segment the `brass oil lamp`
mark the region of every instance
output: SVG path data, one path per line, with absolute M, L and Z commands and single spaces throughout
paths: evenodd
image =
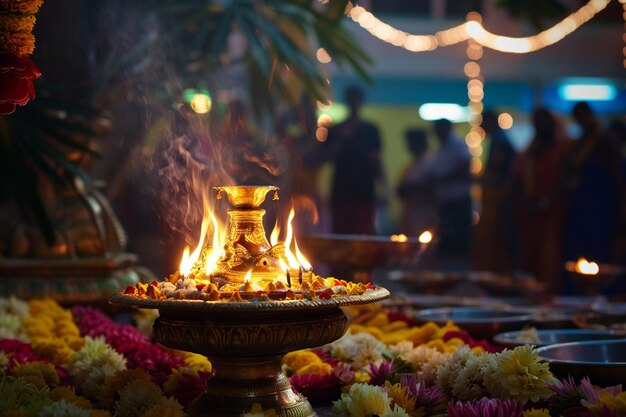
M 213 369 L 204 391 L 193 403 L 188 412 L 190 416 L 238 417 L 258 403 L 264 410 L 273 409 L 279 417 L 314 417 L 316 413 L 306 399 L 292 389 L 288 378 L 281 368 L 282 357 L 290 351 L 316 347 L 335 341 L 345 333 L 348 323 L 341 306 L 369 303 L 387 298 L 390 292 L 378 286 L 359 294 L 339 294 L 330 298 L 262 299 L 235 302 L 222 300 L 182 299 L 152 299 L 120 294 L 110 298 L 113 304 L 144 308 L 157 308 L 160 316 L 154 323 L 153 334 L 156 341 L 168 347 L 203 354 L 211 361 Z M 225 186 L 215 187 L 217 199 L 226 195 L 232 207 L 228 211 L 229 219 L 223 251 L 210 275 L 211 282 L 218 282 L 225 287 L 244 283 L 248 277 L 261 284 L 288 277 L 289 251 L 282 241 L 272 246 L 267 240 L 262 221 L 265 210 L 260 208 L 268 193 L 273 192 L 276 200 L 277 186 Z M 313 273 L 308 269 L 303 279 L 312 279 Z

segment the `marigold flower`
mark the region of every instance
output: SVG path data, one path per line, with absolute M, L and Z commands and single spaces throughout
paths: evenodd
M 84 417 L 90 417 L 90 412 L 87 410 L 81 408 L 75 404 L 68 402 L 64 400 L 58 401 L 45 406 L 38 415 L 40 417 L 56 417 L 61 416 Z
M 35 46 L 35 38 L 33 34 L 29 32 L 4 32 L 0 31 L 0 53 L 14 55 L 18 57 L 26 57 L 34 52 Z
M 331 365 L 320 361 L 320 362 L 316 363 L 312 363 L 308 365 L 301 367 L 295 374 L 302 375 L 308 374 L 321 375 L 330 375 L 333 369 Z
M 36 19 L 34 15 L 27 15 L 5 14 L 0 14 L 0 31 L 9 32 L 31 32 L 34 26 Z
M 161 389 L 153 383 L 139 380 L 135 380 L 128 383 L 119 390 L 119 398 L 114 405 L 114 414 L 119 417 L 133 417 L 141 414 L 143 410 L 147 410 L 158 403 L 164 398 Z
M 12 13 L 25 14 L 32 14 L 37 13 L 40 7 L 43 3 L 43 0 L 0 0 L 0 11 Z
M 163 398 L 158 402 L 154 405 L 146 410 L 140 417 L 181 417 L 185 416 L 182 405 L 172 398 Z
M 126 369 L 115 373 L 106 377 L 102 390 L 98 393 L 97 398 L 99 404 L 104 407 L 110 406 L 112 404 L 118 399 L 118 392 L 131 382 L 138 381 L 142 381 L 146 383 L 152 383 L 151 378 L 145 371 L 138 369 L 134 369 L 130 370 Z
M 309 350 L 301 350 L 288 353 L 283 357 L 282 363 L 286 365 L 290 369 L 296 373 L 302 368 L 314 363 L 320 363 L 322 362 L 318 355 L 313 352 Z

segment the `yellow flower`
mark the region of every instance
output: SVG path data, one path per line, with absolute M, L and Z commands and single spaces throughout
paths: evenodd
M 133 417 L 139 415 L 144 410 L 148 410 L 155 405 L 159 403 L 164 399 L 160 388 L 153 383 L 139 380 L 135 380 L 126 384 L 119 392 L 119 399 L 115 402 L 113 411 L 116 416 L 121 417 Z
M 546 362 L 541 362 L 535 349 L 530 345 L 523 345 L 511 350 L 506 350 L 496 355 L 496 364 L 494 372 L 485 376 L 485 382 L 488 389 L 497 396 L 504 398 L 510 398 L 524 402 L 530 400 L 534 402 L 549 398 L 553 392 L 548 388 L 548 384 L 557 381 L 551 372 Z
M 291 352 L 284 356 L 282 362 L 295 372 L 296 372 L 303 367 L 309 365 L 313 363 L 320 363 L 322 362 L 318 355 L 311 351 L 307 350 L 301 350 L 297 351 Z
M 36 338 L 31 341 L 33 349 L 36 353 L 49 359 L 55 364 L 62 365 L 66 363 L 70 357 L 74 354 L 74 350 L 67 346 L 67 344 L 61 339 L 54 337 L 48 338 Z
M 198 354 L 193 353 L 185 352 L 184 359 L 185 363 L 190 367 L 198 371 L 202 371 L 211 372 L 212 368 L 212 364 L 205 356 Z
M 319 375 L 330 375 L 332 372 L 332 367 L 329 363 L 320 362 L 318 363 L 312 363 L 308 365 L 301 367 L 295 374 L 302 375 L 308 374 Z
M 355 382 L 358 383 L 367 383 L 371 381 L 371 376 L 366 372 L 359 371 L 355 371 L 354 378 L 355 376 Z
M 543 408 L 541 409 L 533 409 L 525 410 L 523 416 L 526 417 L 551 417 L 549 410 Z
M 44 0 L 0 0 L 0 11 L 3 11 L 11 13 L 28 14 L 33 14 L 38 12 L 39 8 L 42 4 Z
M 614 396 L 609 393 L 609 392 L 602 390 L 599 397 L 595 402 L 590 404 L 588 402 L 585 406 L 595 414 L 598 415 L 603 415 L 603 410 L 607 409 L 612 410 L 619 411 L 621 415 L 626 415 L 626 392 L 622 392 Z
M 14 366 L 11 374 L 16 377 L 21 377 L 38 388 L 42 389 L 48 386 L 53 386 L 58 385 L 60 381 L 55 369 L 51 364 L 35 361 Z
M 377 386 L 358 383 L 360 384 L 353 384 L 349 393 L 350 401 L 346 406 L 352 417 L 368 417 L 373 414 L 382 415 L 386 412 L 390 411 L 390 404 L 391 400 L 388 395 Z
M 412 396 L 409 391 L 407 386 L 402 385 L 398 383 L 392 385 L 389 381 L 385 381 L 385 387 L 387 391 L 388 396 L 392 399 L 393 404 L 400 407 L 413 417 L 417 417 L 415 407 L 417 398 Z

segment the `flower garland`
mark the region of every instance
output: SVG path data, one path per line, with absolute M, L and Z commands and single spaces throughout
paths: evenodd
M 28 56 L 33 53 L 35 46 L 35 36 L 31 33 L 36 20 L 35 16 L 44 0 L 0 0 L 0 114 L 9 114 L 14 112 L 17 105 L 22 106 L 35 97 L 33 81 L 42 74 Z
M 626 416 L 626 395 L 621 386 L 602 388 L 595 386 L 587 379 L 577 382 L 572 379 L 557 380 L 530 345 L 499 351 L 485 341 L 476 341 L 452 322 L 441 326 L 434 323 L 417 325 L 405 314 L 380 309 L 372 314 L 354 317 L 348 333 L 338 341 L 317 349 L 292 352 L 284 356 L 283 366 L 294 388 L 316 406 L 331 406 L 336 417 L 364 417 L 376 414 L 382 417 L 481 416 L 547 417 L 552 416 Z M 51 300 L 24 301 L 0 298 L 0 416 L 59 416 L 64 415 L 94 417 L 129 416 L 152 417 L 183 417 L 185 408 L 202 390 L 212 366 L 203 356 L 170 350 L 151 343 L 148 337 L 133 326 L 119 324 L 95 308 L 77 306 L 68 311 Z M 277 411 L 256 405 L 241 412 L 244 417 L 276 417 Z M 151 313 L 142 313 L 143 326 L 147 328 Z M 396 332 L 400 332 L 408 338 L 402 340 Z

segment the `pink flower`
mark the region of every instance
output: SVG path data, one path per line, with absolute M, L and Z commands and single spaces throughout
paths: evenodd
M 446 406 L 446 401 L 443 390 L 439 386 L 433 385 L 427 388 L 425 381 L 418 379 L 417 374 L 402 374 L 398 377 L 401 384 L 407 387 L 411 396 L 416 398 L 416 409 L 424 407 L 426 415 L 436 415 L 444 413 Z
M 484 397 L 476 401 L 449 403 L 447 411 L 449 417 L 523 417 L 523 403 L 512 400 L 491 399 Z
M 77 319 L 79 328 L 82 336 L 88 335 L 94 337 L 103 336 L 108 344 L 127 359 L 127 365 L 129 369 L 139 368 L 143 369 L 151 375 L 155 383 L 162 385 L 171 374 L 173 369 L 185 366 L 184 359 L 160 346 L 150 343 L 148 337 L 132 326 L 119 324 L 115 322 L 95 308 L 78 306 L 72 309 L 72 313 Z
M 30 59 L 10 54 L 0 54 L 0 114 L 10 114 L 14 112 L 17 105 L 23 106 L 31 99 L 35 98 L 35 92 L 33 82 L 42 74 Z
M 290 379 L 291 384 L 295 390 L 307 398 L 311 403 L 327 401 L 340 397 L 342 382 L 334 373 L 332 373 L 328 375 L 304 374 L 306 375 L 293 375 Z
M 14 339 L 2 339 L 0 342 L 0 350 L 9 356 L 10 360 L 8 364 L 9 370 L 16 364 L 21 364 L 34 361 L 45 362 L 49 362 L 49 360 L 36 354 L 32 349 L 31 345 Z

